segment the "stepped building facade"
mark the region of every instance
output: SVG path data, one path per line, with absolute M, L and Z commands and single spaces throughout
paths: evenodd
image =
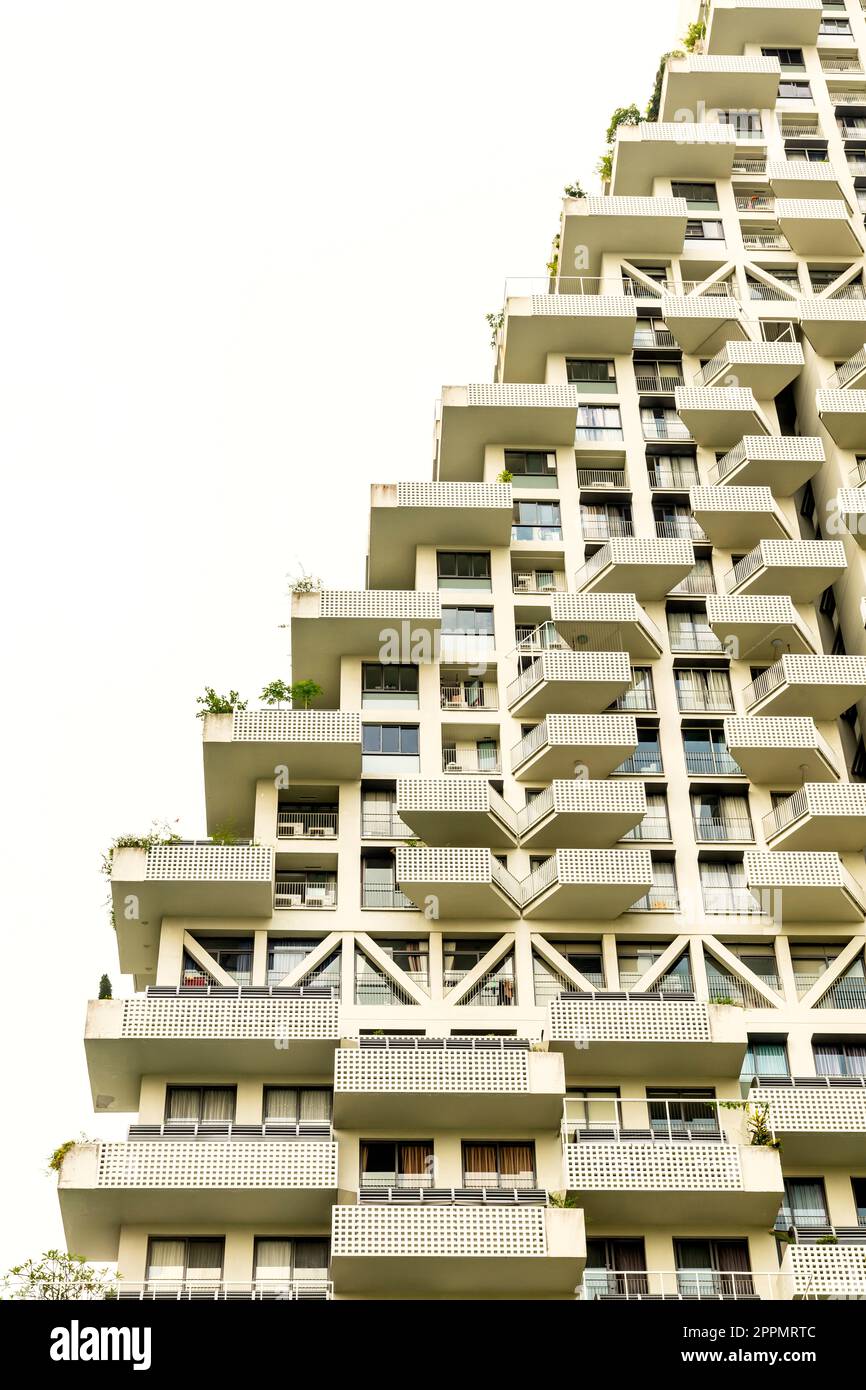
M 115 849 L 111 877 L 119 960 L 136 993 L 88 1005 L 86 1049 L 96 1111 L 131 1114 L 128 1139 L 75 1145 L 61 1167 L 59 1194 L 70 1251 L 118 1264 L 122 1297 L 423 1299 L 866 1298 L 866 286 L 866 14 L 855 0 L 710 0 L 693 51 L 669 57 L 652 120 L 619 129 L 604 194 L 565 198 L 552 276 L 507 284 L 492 383 L 444 387 L 437 416 L 433 480 L 373 486 L 365 588 L 295 593 L 292 617 L 293 678 L 322 688 L 311 708 L 234 709 L 202 724 L 208 839 Z

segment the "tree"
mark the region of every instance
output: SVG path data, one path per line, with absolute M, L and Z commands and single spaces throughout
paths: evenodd
M 685 47 L 688 52 L 694 52 L 704 39 L 706 34 L 706 24 L 702 21 L 698 21 L 690 24 L 684 37 L 683 42 Z
M 196 718 L 204 718 L 209 714 L 222 714 L 231 713 L 236 709 L 240 711 L 247 710 L 247 701 L 241 700 L 237 691 L 231 690 L 227 696 L 219 696 L 212 687 L 206 687 L 204 695 L 197 697 L 196 703 L 204 707 L 197 713 Z
M 112 999 L 112 988 L 110 979 L 107 974 L 103 974 L 100 979 L 98 997 L 101 1000 L 108 1000 Z
M 284 701 L 288 702 L 292 699 L 291 687 L 281 679 L 277 679 L 265 686 L 260 695 L 261 701 L 270 706 L 278 706 Z
M 622 125 L 628 125 L 633 126 L 638 125 L 642 122 L 643 118 L 636 104 L 632 103 L 629 107 L 618 107 L 611 116 L 606 135 L 606 140 L 609 147 L 613 144 L 618 128 Z
M 87 1264 L 84 1257 L 54 1250 L 49 1250 L 36 1259 L 30 1259 L 10 1269 L 3 1281 L 4 1295 L 12 1300 L 42 1300 L 51 1301 L 111 1299 L 117 1296 L 114 1277 Z
M 293 708 L 300 709 L 309 709 L 313 701 L 323 694 L 323 689 L 317 682 L 308 679 L 293 683 L 290 689 L 290 695 Z

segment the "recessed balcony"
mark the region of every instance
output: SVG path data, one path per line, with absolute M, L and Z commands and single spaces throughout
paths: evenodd
M 708 595 L 707 600 L 707 622 L 727 652 L 740 660 L 775 661 L 782 652 L 815 653 L 816 640 L 803 623 L 790 597 L 783 595 Z
M 752 390 L 758 400 L 772 400 L 800 374 L 804 364 L 803 349 L 797 342 L 769 342 L 742 341 L 727 343 L 694 377 L 695 388 L 724 386 L 728 379 L 734 380 L 739 387 Z
M 568 779 L 577 775 L 577 769 L 585 768 L 591 778 L 606 778 L 628 757 L 634 753 L 638 742 L 636 720 L 631 714 L 555 715 L 548 716 L 517 743 L 511 751 L 512 773 L 518 781 L 550 781 L 556 778 Z
M 559 1210 L 540 1205 L 447 1204 L 430 1201 L 436 1191 L 415 1202 L 334 1206 L 330 1266 L 338 1295 L 392 1298 L 396 1288 L 407 1299 L 559 1298 L 572 1300 L 584 1267 L 586 1250 L 582 1212 L 575 1210 Z
M 749 1091 L 749 1102 L 756 1106 L 767 1106 L 767 1120 L 774 1136 L 780 1140 L 787 1163 L 798 1165 L 818 1164 L 822 1167 L 858 1168 L 866 1163 L 866 1077 L 821 1077 L 785 1078 L 774 1083 L 763 1080 Z M 866 1280 L 866 1231 L 859 1252 L 863 1273 Z
M 556 1126 L 561 1115 L 564 1080 L 562 1057 L 555 1053 L 530 1051 L 530 1044 L 513 1039 L 421 1038 L 362 1038 L 360 1046 L 345 1045 L 336 1050 L 334 1077 L 334 1122 L 337 1129 L 391 1131 L 406 1130 L 471 1130 L 477 1125 L 506 1131 L 509 1127 L 550 1129 Z
M 778 58 L 698 54 L 669 58 L 663 85 L 659 119 L 664 122 L 675 121 L 677 112 L 687 110 L 693 112 L 704 107 L 710 110 L 763 110 L 775 107 L 782 68 Z
M 767 786 L 790 784 L 792 770 L 796 769 L 806 782 L 836 782 L 840 776 L 836 757 L 810 717 L 778 718 L 763 716 L 749 718 L 733 717 L 726 718 L 724 724 L 725 741 L 730 752 L 751 782 Z
M 290 767 L 293 781 L 316 780 L 356 780 L 361 774 L 361 715 L 339 711 L 267 708 L 255 710 L 236 710 L 231 714 L 207 715 L 203 722 L 203 757 L 208 830 L 212 831 L 232 823 L 239 835 L 253 835 L 256 783 L 260 780 L 273 781 L 276 766 Z
M 582 199 L 566 198 L 563 204 L 560 255 L 560 264 L 564 269 L 577 264 L 586 264 L 595 269 L 605 255 L 673 257 L 682 253 L 689 214 L 686 199 L 678 197 L 591 196 Z M 566 269 L 565 286 L 569 283 Z
M 522 882 L 523 916 L 528 919 L 553 920 L 584 918 L 588 920 L 610 920 L 624 913 L 649 892 L 653 879 L 651 854 L 648 850 L 594 849 L 557 849 L 548 860 Z
M 768 160 L 766 173 L 777 202 L 775 212 L 778 218 L 780 202 L 803 199 L 837 203 L 843 196 L 838 176 L 830 160 L 816 161 L 801 159 Z
M 787 595 L 797 604 L 812 603 L 833 583 L 839 579 L 846 569 L 844 549 L 840 541 L 794 540 L 763 540 L 725 575 L 725 586 L 729 594 Z
M 521 845 L 528 847 L 611 847 L 642 821 L 646 813 L 645 789 L 640 783 L 582 779 L 556 779 L 529 802 L 517 815 Z
M 748 1042 L 743 1010 L 705 1003 L 692 997 L 676 998 L 652 992 L 646 993 L 586 994 L 570 993 L 550 1002 L 549 1047 L 563 1054 L 567 1075 L 571 1078 L 585 1075 L 587 1051 L 591 1057 L 594 1075 L 630 1076 L 665 1075 L 713 1077 L 739 1074 Z
M 778 851 L 769 853 L 745 852 L 744 868 L 747 887 L 765 908 L 767 916 L 776 921 L 821 923 L 826 922 L 862 923 L 866 907 L 863 890 L 842 863 L 837 853 L 791 852 Z
M 583 281 L 583 277 L 574 277 L 574 293 L 570 278 L 562 279 L 559 293 L 511 294 L 512 284 L 508 284 L 499 360 L 501 379 L 504 383 L 543 383 L 549 354 L 572 356 L 606 354 L 614 356 L 630 353 L 637 319 L 635 299 L 621 292 L 621 282 L 611 282 L 609 287 L 602 282 Z
M 400 848 L 396 850 L 396 881 L 403 892 L 417 907 L 424 909 L 436 902 L 439 918 L 456 919 L 516 917 L 520 915 L 521 884 L 498 862 L 488 848 Z
M 764 832 L 769 849 L 775 849 L 862 852 L 866 846 L 866 784 L 841 782 L 832 784 L 807 782 L 795 793 L 781 802 L 763 818 Z
M 816 406 L 821 422 L 834 440 L 841 448 L 860 451 L 866 448 L 866 390 L 850 390 L 820 390 L 816 392 Z
M 573 446 L 581 394 L 576 387 L 567 385 L 525 384 L 482 384 L 443 387 L 438 422 L 437 481 L 482 480 L 485 448 L 489 445 L 520 448 L 547 449 Z
M 76 1145 L 65 1157 L 59 1176 L 58 1193 L 67 1247 L 93 1261 L 116 1261 L 121 1228 L 136 1225 L 148 1228 L 161 1223 L 224 1227 L 226 1221 L 256 1226 L 299 1221 L 307 1226 L 325 1222 L 337 1195 L 337 1145 L 333 1141 L 259 1137 L 247 1139 L 233 1136 L 228 1138 L 143 1138 L 120 1142 L 89 1142 Z
M 415 778 L 397 779 L 396 808 L 402 821 L 425 843 L 436 846 L 506 848 L 517 844 L 517 814 L 488 782 L 482 778 L 455 775 L 441 778 Z
M 770 426 L 751 389 L 732 387 L 703 388 L 681 387 L 675 391 L 676 409 L 697 443 L 703 446 L 716 448 L 731 447 L 745 435 L 763 432 L 769 435 Z
M 510 711 L 516 717 L 539 716 L 551 713 L 596 713 L 605 710 L 632 685 L 631 660 L 627 652 L 615 651 L 543 651 L 507 688 L 507 700 Z
M 822 14 L 822 0 L 713 0 L 705 42 L 707 53 L 742 53 L 746 44 L 790 46 L 814 46 L 817 42 Z
M 681 349 L 690 355 L 714 354 L 727 342 L 748 339 L 749 334 L 740 303 L 725 285 L 713 285 L 704 293 L 679 294 L 663 293 L 661 300 L 661 311 L 664 323 Z
M 563 641 L 575 652 L 587 648 L 627 652 L 634 660 L 651 661 L 658 659 L 663 651 L 663 639 L 657 627 L 639 604 L 634 593 L 599 592 L 559 593 L 550 596 L 551 622 Z
M 718 180 L 730 177 L 737 137 L 733 126 L 674 121 L 669 123 L 645 122 L 635 126 L 619 126 L 616 138 L 611 185 L 612 195 L 650 195 L 657 178 L 682 179 L 693 178 L 699 170 L 702 179 Z
M 745 437 L 710 470 L 710 481 L 716 484 L 769 486 L 776 497 L 790 497 L 817 473 L 825 459 L 824 445 L 819 437 L 805 436 L 757 435 Z
M 776 215 L 780 229 L 795 253 L 804 256 L 818 255 L 847 256 L 863 255 L 864 247 L 852 224 L 850 212 L 846 202 L 820 198 L 802 199 L 778 199 L 776 205 Z
M 754 545 L 764 538 L 789 538 L 788 526 L 769 487 L 725 486 L 693 487 L 689 494 L 690 507 L 694 518 L 713 545 L 731 550 Z
M 293 670 L 305 679 L 315 679 L 323 688 L 322 700 L 333 708 L 339 704 L 341 662 L 344 655 L 406 663 L 435 657 L 441 624 L 440 593 L 409 590 L 323 590 L 315 593 L 293 595 L 291 629 Z
M 866 300 L 859 298 L 826 298 L 808 295 L 800 300 L 800 320 L 802 332 L 819 355 L 833 359 L 848 358 L 863 346 L 866 335 Z
M 575 578 L 576 590 L 584 592 L 633 593 L 639 601 L 660 601 L 695 568 L 694 546 L 690 540 L 655 538 L 645 539 L 621 538 L 609 541 L 590 557 Z
M 746 710 L 751 715 L 810 716 L 819 720 L 835 719 L 866 695 L 866 658 L 837 655 L 790 655 L 786 654 L 760 675 L 745 689 L 743 697 Z
M 156 845 L 149 849 L 125 848 L 114 850 L 111 875 L 111 892 L 121 971 L 139 976 L 153 976 L 162 918 L 233 917 L 270 918 L 273 909 L 274 855 L 272 848 L 249 844 L 233 845 L 194 842 Z
M 793 1299 L 866 1300 L 866 1261 L 862 1244 L 808 1244 L 798 1243 L 787 1246 L 782 1260 L 780 1275 L 784 1285 Z
M 411 589 L 416 579 L 417 547 L 422 546 L 487 548 L 510 545 L 513 502 L 511 485 L 498 483 L 434 482 L 403 482 L 371 485 L 367 584 L 374 589 Z

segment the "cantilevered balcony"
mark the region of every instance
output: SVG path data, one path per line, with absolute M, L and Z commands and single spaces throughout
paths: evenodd
M 556 778 L 568 779 L 575 776 L 578 768 L 586 768 L 590 778 L 608 777 L 625 759 L 634 753 L 638 742 L 636 720 L 629 714 L 569 715 L 550 714 L 513 747 L 511 754 L 512 773 L 518 781 L 550 781 Z
M 774 45 L 790 47 L 814 46 L 817 42 L 822 14 L 822 0 L 713 0 L 705 42 L 706 51 L 712 54 L 742 53 L 746 44 Z
M 590 197 L 580 199 L 565 198 L 563 206 L 560 254 L 560 263 L 565 272 L 565 284 L 568 289 L 568 268 L 577 264 L 598 267 L 604 255 L 672 257 L 682 253 L 689 214 L 686 199 L 677 197 L 634 197 L 626 196 Z
M 819 720 L 835 719 L 859 700 L 866 696 L 866 658 L 857 656 L 829 655 L 800 655 L 786 654 L 754 680 L 744 691 L 744 705 L 749 715 L 811 716 Z
M 580 393 L 575 386 L 536 384 L 481 384 L 443 387 L 438 422 L 437 480 L 441 482 L 460 480 L 482 480 L 485 446 L 530 447 L 541 449 L 570 446 L 574 441 Z
M 715 448 L 730 447 L 750 433 L 770 433 L 770 426 L 751 389 L 735 387 L 700 388 L 694 387 L 679 387 L 675 393 L 676 409 L 698 444 Z
M 498 483 L 434 482 L 402 482 L 372 485 L 368 559 L 368 585 L 376 589 L 411 589 L 416 580 L 416 550 L 421 545 L 483 548 L 510 545 L 513 501 L 510 485 Z
M 691 541 L 683 539 L 646 539 L 622 538 L 609 541 L 591 556 L 576 576 L 575 584 L 577 591 L 618 593 L 631 592 L 641 601 L 659 601 L 693 570 L 695 563 L 694 547 Z
M 595 1075 L 633 1076 L 665 1075 L 713 1077 L 738 1074 L 746 1051 L 747 1035 L 743 1011 L 732 1007 L 707 1004 L 692 997 L 675 998 L 657 993 L 580 994 L 575 991 L 549 1002 L 549 1048 L 563 1053 L 567 1077 L 586 1074 L 585 1049 L 589 1048 Z
M 572 356 L 607 354 L 613 356 L 630 353 L 637 319 L 635 299 L 621 292 L 620 284 L 564 277 L 558 293 L 535 293 L 540 287 L 528 282 L 525 288 L 519 281 L 508 282 L 499 359 L 501 380 L 505 383 L 544 383 L 548 354 Z
M 804 256 L 824 255 L 845 256 L 863 255 L 864 247 L 852 224 L 850 211 L 845 201 L 816 197 L 804 199 L 776 199 L 776 216 L 780 229 L 795 253 Z
M 603 711 L 630 688 L 632 681 L 631 661 L 628 653 L 619 651 L 579 651 L 543 651 L 507 688 L 507 701 L 512 714 L 518 717 L 544 715 L 550 713 L 597 713 Z
M 747 886 L 771 918 L 776 921 L 821 923 L 828 922 L 862 923 L 866 910 L 866 895 L 835 852 L 792 852 L 780 851 L 765 853 L 749 851 L 744 854 L 744 872 Z
M 695 519 L 714 546 L 732 550 L 754 545 L 764 538 L 789 538 L 789 529 L 769 487 L 720 486 L 694 487 L 689 492 L 690 507 Z
M 556 632 L 571 649 L 577 651 L 584 649 L 623 651 L 638 661 L 656 660 L 663 652 L 663 639 L 657 627 L 641 607 L 633 593 L 595 591 L 579 593 L 557 593 L 550 596 L 551 620 Z
M 520 916 L 521 885 L 494 857 L 488 848 L 401 848 L 396 849 L 396 882 L 409 899 L 423 909 L 433 901 L 437 902 L 439 918 L 464 919 Z
M 667 123 L 644 122 L 636 126 L 621 125 L 617 132 L 610 192 L 615 195 L 650 195 L 656 178 L 692 178 L 699 169 L 702 178 L 710 180 L 730 177 L 737 137 L 733 126 L 679 122 Z
M 521 844 L 528 847 L 611 847 L 642 821 L 646 813 L 646 799 L 643 785 L 637 782 L 579 779 L 555 779 L 549 787 L 534 796 L 518 814 L 518 825 Z
M 799 1243 L 787 1245 L 780 1269 L 780 1277 L 789 1297 L 794 1299 L 855 1300 L 860 1301 L 866 1299 L 866 1252 L 861 1244 L 831 1243 Z
M 800 320 L 803 333 L 817 353 L 827 358 L 836 359 L 848 358 L 862 346 L 866 335 L 866 300 L 852 297 L 830 298 L 808 296 L 800 299 Z
M 763 110 L 775 107 L 780 80 L 781 70 L 778 58 L 693 54 L 673 57 L 668 60 L 661 98 L 660 121 L 667 122 L 675 120 L 678 111 L 697 111 L 701 106 L 711 110 Z
M 540 1205 L 475 1203 L 467 1205 L 452 1202 L 448 1191 L 431 1191 L 412 1203 L 407 1196 L 399 1202 L 334 1206 L 331 1245 L 331 1268 L 337 1295 L 392 1298 L 395 1289 L 408 1299 L 489 1298 L 559 1298 L 572 1300 L 584 1268 L 586 1251 L 582 1212 L 575 1210 L 559 1210 Z
M 749 1102 L 756 1106 L 767 1107 L 767 1121 L 773 1134 L 781 1143 L 787 1163 L 798 1165 L 818 1164 L 821 1169 L 828 1166 L 856 1169 L 866 1164 L 866 1077 L 833 1077 L 779 1078 L 777 1082 L 763 1080 L 749 1091 Z M 858 1253 L 866 1281 L 866 1230 Z
M 767 786 L 790 784 L 792 769 L 810 782 L 836 782 L 840 776 L 838 760 L 810 717 L 791 717 L 775 718 L 764 715 L 760 717 L 730 717 L 725 719 L 724 731 L 727 747 L 751 782 Z
M 814 653 L 818 644 L 801 619 L 791 599 L 786 595 L 709 595 L 707 599 L 707 622 L 726 650 L 741 660 L 775 661 L 782 652 Z
M 836 507 L 839 515 L 850 534 L 855 538 L 861 547 L 866 546 L 866 487 L 840 489 L 836 495 Z
M 223 1078 L 230 1073 L 245 1076 L 276 1072 L 290 1080 L 296 1076 L 329 1075 L 340 1036 L 339 1003 L 329 988 L 215 988 L 151 987 L 147 992 L 123 999 L 90 1001 L 87 1013 L 85 1045 L 94 1109 L 101 1111 L 134 1111 L 139 1103 L 142 1075 L 176 1072 L 208 1078 Z
M 653 877 L 650 851 L 641 849 L 558 849 L 522 883 L 523 916 L 528 919 L 555 920 L 582 918 L 590 920 L 606 920 L 618 917 L 645 896 L 652 886 Z
M 205 790 L 208 830 L 232 824 L 239 835 L 253 835 L 256 782 L 273 779 L 277 765 L 290 768 L 293 782 L 308 780 L 356 780 L 361 774 L 361 715 L 339 711 L 267 708 L 256 710 L 236 710 L 231 714 L 207 715 L 203 722 L 203 747 Z
M 807 782 L 803 787 L 780 803 L 764 817 L 764 832 L 769 848 L 776 849 L 858 852 L 866 848 L 866 784 L 841 782 L 832 784 Z
M 845 391 L 862 387 L 866 382 L 866 344 L 863 345 L 828 378 L 826 385 L 826 389 L 831 392 Z M 864 103 L 866 103 L 866 93 L 864 93 Z
M 398 778 L 395 804 L 400 817 L 421 840 L 430 845 L 504 848 L 517 844 L 517 814 L 484 778 L 454 775 L 440 778 Z
M 339 704 L 341 659 L 345 656 L 407 662 L 421 660 L 425 652 L 432 661 L 441 625 L 440 593 L 409 590 L 323 590 L 315 593 L 293 595 L 291 629 L 293 670 L 304 678 L 316 680 L 323 688 L 322 701 L 333 708 Z
M 834 440 L 841 448 L 860 451 L 866 448 L 866 390 L 847 389 L 843 390 L 820 390 L 816 392 L 816 407 L 822 423 Z
M 729 379 L 734 379 L 739 387 L 752 390 L 758 400 L 772 400 L 798 376 L 804 365 L 803 349 L 797 342 L 769 342 L 741 341 L 728 343 L 694 376 L 693 385 L 698 388 L 724 386 Z
M 816 161 L 801 159 L 768 160 L 766 173 L 776 200 L 774 211 L 778 219 L 780 206 L 787 204 L 793 207 L 798 199 L 835 205 L 843 197 L 838 176 L 830 160 Z
M 419 1132 L 461 1129 L 469 1133 L 475 1125 L 507 1131 L 509 1126 L 548 1129 L 556 1126 L 561 1116 L 564 1072 L 561 1055 L 530 1051 L 530 1043 L 512 1039 L 362 1037 L 359 1045 L 347 1044 L 336 1050 L 334 1076 L 334 1125 L 339 1129 L 390 1131 L 418 1128 Z
M 794 603 L 811 603 L 845 572 L 846 564 L 844 549 L 840 541 L 792 540 L 763 540 L 725 575 L 725 587 L 730 594 L 789 595 Z
M 233 845 L 196 842 L 154 845 L 151 849 L 127 848 L 114 850 L 111 875 L 111 891 L 121 970 L 139 976 L 153 975 L 162 917 L 198 918 L 219 916 L 258 918 L 269 918 L 273 910 L 274 856 L 272 848 L 249 844 Z
M 678 346 L 689 355 L 715 354 L 725 343 L 749 338 L 748 328 L 740 304 L 727 285 L 722 283 L 709 286 L 705 292 L 684 293 L 668 292 L 661 294 L 661 309 L 664 321 Z
M 791 496 L 817 473 L 825 458 L 823 443 L 819 437 L 803 436 L 758 435 L 745 437 L 710 470 L 710 483 L 727 485 L 765 485 L 770 487 L 775 496 Z
M 92 1261 L 116 1261 L 121 1227 L 136 1225 L 151 1229 L 157 1223 L 184 1223 L 205 1228 L 224 1227 L 226 1220 L 266 1227 L 279 1222 L 324 1223 L 337 1194 L 337 1146 L 333 1141 L 262 1137 L 253 1138 L 171 1137 L 129 1139 L 125 1142 L 89 1142 L 76 1145 L 65 1158 L 59 1175 L 58 1192 L 67 1246 Z

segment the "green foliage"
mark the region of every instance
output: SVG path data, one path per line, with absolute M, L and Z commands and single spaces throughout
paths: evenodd
M 220 845 L 232 845 L 237 844 L 238 840 L 234 821 L 230 820 L 218 825 L 213 831 L 210 837 L 212 843 Z
M 485 319 L 491 331 L 491 335 L 490 344 L 491 348 L 496 349 L 498 342 L 498 335 L 504 324 L 504 310 L 497 313 L 489 313 L 485 314 Z
M 683 56 L 681 50 L 674 50 L 662 55 L 657 71 L 651 96 L 647 106 L 645 118 L 647 122 L 657 122 L 660 111 L 660 101 L 665 72 L 670 58 Z
M 102 974 L 99 984 L 98 999 L 103 1000 L 112 1000 L 112 987 L 110 979 L 107 974 Z
M 298 578 L 289 580 L 288 589 L 290 593 L 297 594 L 304 594 L 320 592 L 322 588 L 322 580 L 315 576 L 303 572 Z
M 559 253 L 561 238 L 558 232 L 552 241 L 551 252 L 551 256 L 546 266 L 550 278 L 554 278 L 558 272 L 559 260 Z
M 777 1150 L 781 1148 L 779 1141 L 774 1139 L 769 1121 L 769 1106 L 765 1103 L 752 1105 L 747 1101 L 720 1102 L 720 1108 L 728 1110 L 741 1110 L 745 1112 L 747 1126 L 750 1136 L 750 1142 L 752 1146 L 772 1148 Z
M 51 1249 L 35 1259 L 30 1259 L 10 1269 L 3 1280 L 4 1295 L 12 1300 L 60 1301 L 113 1299 L 117 1297 L 116 1283 L 112 1275 L 89 1266 L 83 1257 Z
M 513 475 L 509 469 L 503 469 L 497 476 L 496 481 L 500 483 L 511 483 L 513 480 Z
M 702 42 L 706 35 L 706 25 L 704 21 L 698 21 L 690 24 L 683 39 L 684 46 L 689 53 L 694 52 L 697 45 Z
M 291 687 L 281 679 L 277 679 L 266 685 L 260 693 L 260 700 L 265 704 L 270 706 L 279 705 L 283 702 L 291 701 Z
M 198 696 L 195 702 L 203 707 L 197 714 L 196 718 L 204 718 L 209 714 L 226 714 L 231 713 L 236 709 L 243 711 L 247 708 L 247 701 L 241 700 L 237 691 L 231 690 L 227 696 L 219 696 L 212 687 L 206 687 L 203 696 Z
M 563 1209 L 574 1209 L 582 1206 L 582 1201 L 578 1194 L 562 1191 L 562 1192 L 549 1192 L 549 1205 L 554 1208 Z
M 601 156 L 596 167 L 599 174 L 603 182 L 610 183 L 612 176 L 612 169 L 613 157 L 612 152 L 609 151 Z
M 834 1245 L 838 1244 L 838 1237 L 834 1234 L 828 1234 L 817 1239 L 816 1244 L 823 1245 Z
M 315 681 L 309 679 L 295 682 L 290 687 L 289 694 L 293 709 L 309 709 L 314 701 L 323 694 L 323 688 Z
M 117 849 L 131 848 L 148 850 L 157 845 L 178 843 L 181 837 L 165 822 L 154 821 L 149 832 L 144 835 L 136 835 L 126 834 L 118 836 L 114 839 L 103 857 L 102 874 L 110 878 L 114 854 Z
M 618 129 L 622 125 L 634 126 L 640 124 L 643 118 L 636 104 L 632 103 L 629 107 L 617 107 L 610 118 L 606 134 L 606 141 L 608 146 L 612 146 Z
M 83 1134 L 79 1139 L 73 1139 L 66 1141 L 57 1147 L 54 1152 L 50 1155 L 48 1162 L 48 1171 L 51 1172 L 59 1173 L 62 1167 L 63 1162 L 68 1153 L 80 1143 L 89 1142 Z
M 578 199 L 585 199 L 587 195 L 579 181 L 577 181 L 571 184 L 567 184 L 564 188 L 564 195 L 569 198 Z

